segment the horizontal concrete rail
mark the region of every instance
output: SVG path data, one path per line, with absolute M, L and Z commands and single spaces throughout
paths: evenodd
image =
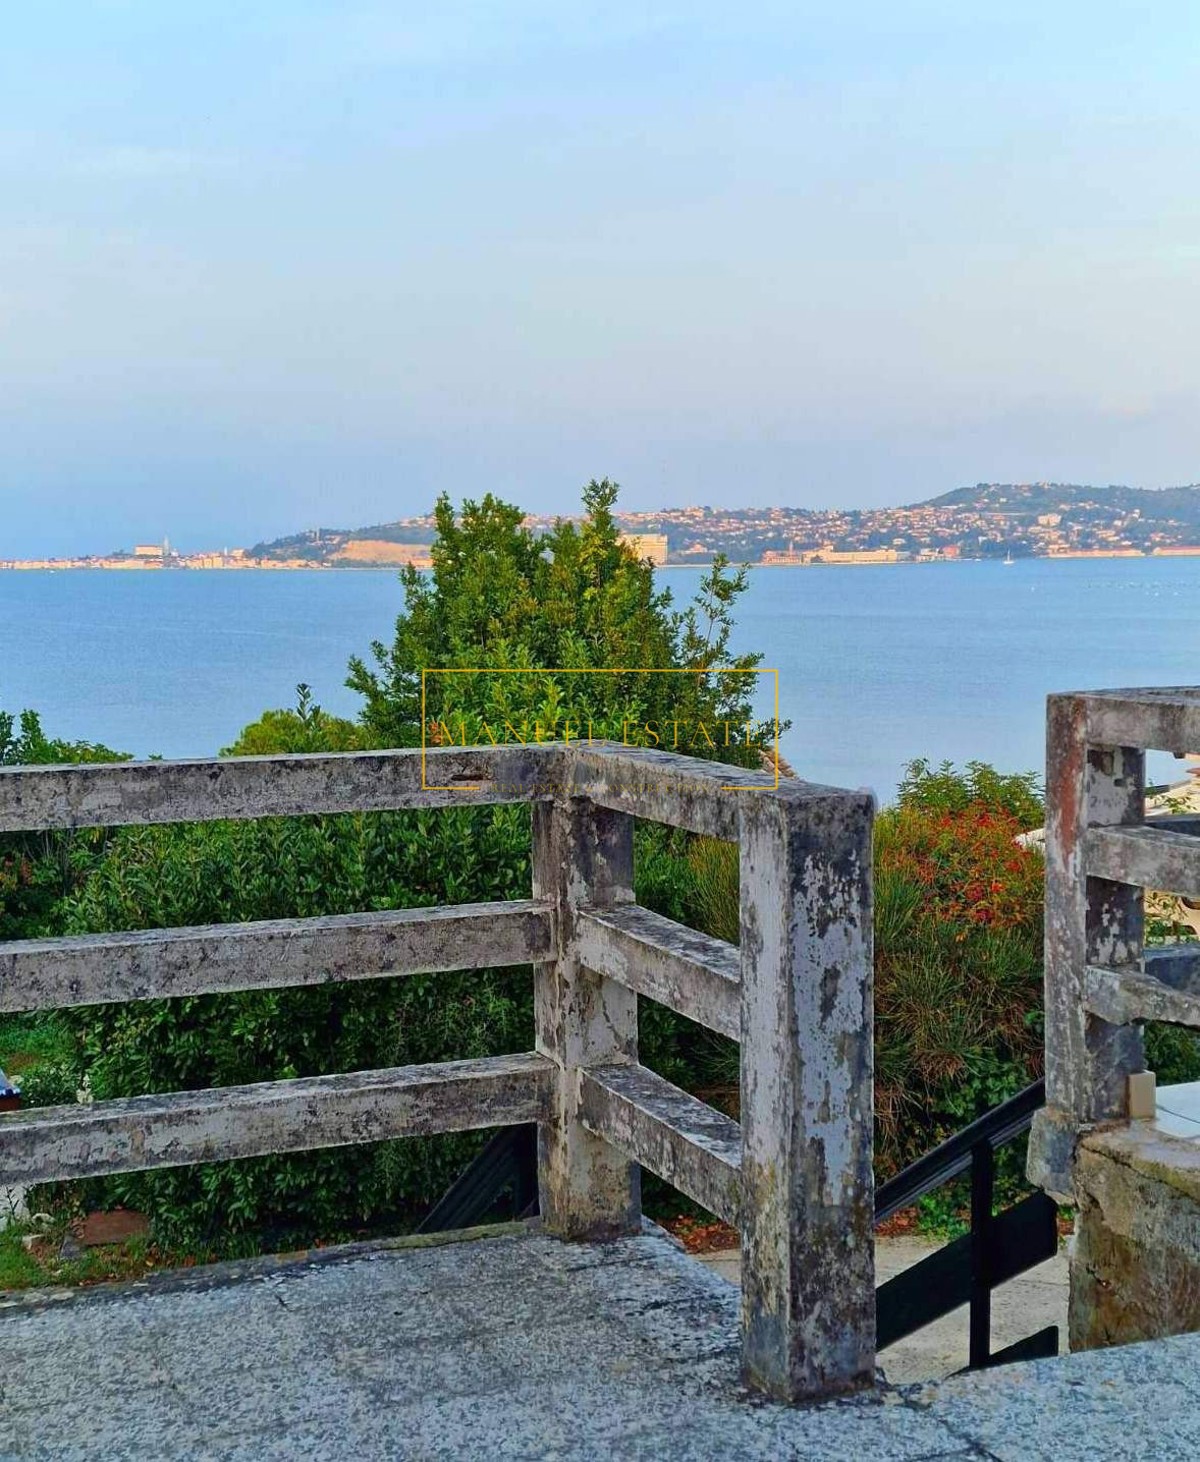
M 737 1039 L 740 1033 L 740 951 L 736 946 L 690 929 L 636 904 L 625 904 L 612 909 L 582 913 L 577 922 L 578 955 L 582 963 L 599 974 L 608 976 L 716 1032 Z
M 0 1013 L 265 988 L 321 984 L 391 976 L 519 965 L 551 957 L 554 927 L 549 907 L 530 900 L 386 911 L 349 915 L 0 943 Z
M 738 841 L 741 829 L 741 809 L 749 798 L 768 796 L 788 804 L 822 802 L 841 807 L 859 796 L 868 802 L 869 796 L 787 777 L 774 787 L 774 772 L 746 769 L 693 758 L 666 751 L 624 747 L 615 743 L 573 745 L 567 765 L 575 793 L 605 807 L 729 841 Z
M 1085 835 L 1085 868 L 1089 876 L 1191 898 L 1200 897 L 1200 839 L 1186 834 L 1145 825 L 1093 827 Z
M 553 1064 L 533 1053 L 476 1060 L 441 1063 L 24 1111 L 0 1116 L 0 1173 L 6 1183 L 29 1184 L 392 1139 L 542 1121 L 547 1115 Z
M 619 1064 L 581 1071 L 581 1115 L 584 1126 L 730 1224 L 738 1224 L 741 1206 L 741 1132 L 737 1123 L 638 1064 Z
M 1200 690 L 1196 687 L 1176 687 L 1091 693 L 1079 697 L 1085 705 L 1085 739 L 1095 746 L 1147 748 L 1184 754 L 1200 751 Z
M 606 743 L 573 748 L 571 766 L 574 790 L 602 806 L 725 840 L 736 840 L 739 835 L 739 796 L 750 795 L 736 788 L 769 786 L 772 776 L 650 749 L 642 750 Z
M 1158 1021 L 1200 1028 L 1200 991 L 1175 987 L 1152 974 L 1130 969 L 1118 969 L 1090 966 L 1085 971 L 1084 1004 L 1087 1012 L 1115 1025 L 1126 1025 L 1133 1022 Z
M 481 748 L 434 748 L 425 753 L 424 772 L 420 750 L 40 767 L 0 767 L 0 832 L 358 812 L 528 801 L 551 795 L 564 776 L 560 768 L 563 746 L 502 746 Z

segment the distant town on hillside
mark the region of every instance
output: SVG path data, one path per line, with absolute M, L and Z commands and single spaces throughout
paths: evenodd
M 1042 482 L 1027 484 L 978 484 L 908 506 L 869 509 L 729 508 L 697 506 L 618 514 L 618 522 L 635 551 L 661 565 L 705 564 L 721 552 L 734 561 L 766 566 L 932 562 L 960 559 L 1053 558 L 1200 554 L 1200 484 L 1154 490 L 1117 486 L 1097 487 Z M 0 560 L 6 568 L 372 568 L 410 563 L 427 568 L 435 528 L 431 514 L 356 529 L 320 527 L 248 547 L 184 554 L 173 551 L 169 542 L 140 544 L 115 553 L 72 559 Z M 530 515 L 525 522 L 535 532 L 551 527 L 555 515 Z

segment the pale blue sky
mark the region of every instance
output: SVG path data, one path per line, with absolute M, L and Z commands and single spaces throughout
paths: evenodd
M 353 525 L 425 510 L 436 492 L 500 490 L 532 509 L 568 509 L 589 475 L 618 477 L 629 506 L 708 503 L 870 504 L 911 500 L 979 479 L 1048 478 L 1157 485 L 1200 479 L 1200 11 L 1192 3 L 926 3 L 574 5 L 558 0 L 416 6 L 280 0 L 45 0 L 6 12 L 0 78 L 0 555 L 102 549 L 167 534 L 183 546 L 247 542 L 317 523 Z

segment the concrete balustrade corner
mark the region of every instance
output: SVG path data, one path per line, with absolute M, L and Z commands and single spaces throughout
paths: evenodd
M 533 964 L 536 1049 L 528 1053 L 21 1112 L 0 1117 L 0 1184 L 43 1182 L 526 1122 L 539 1126 L 539 1196 L 546 1233 L 591 1244 L 641 1232 L 640 1167 L 646 1167 L 742 1229 L 742 1374 L 749 1385 L 788 1403 L 871 1386 L 874 1382 L 871 797 L 675 755 L 602 744 L 462 748 L 0 769 L 0 832 L 525 802 L 532 805 L 532 896 L 519 901 L 0 944 L 0 1010 L 10 1011 Z M 633 894 L 633 819 L 640 817 L 739 843 L 741 874 L 740 948 L 703 935 L 636 906 Z M 741 1125 L 639 1063 L 637 999 L 649 998 L 741 1043 Z

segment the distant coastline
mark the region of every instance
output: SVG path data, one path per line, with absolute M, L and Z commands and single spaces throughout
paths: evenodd
M 765 567 L 810 567 L 986 560 L 1200 557 L 1200 484 L 1151 490 L 1121 486 L 1097 487 L 1042 482 L 1021 484 L 978 484 L 907 506 L 851 509 L 682 507 L 614 514 L 624 540 L 637 555 L 660 567 L 705 567 L 721 554 L 733 563 Z M 180 553 L 168 543 L 143 542 L 128 550 L 63 558 L 0 559 L 0 569 L 145 571 L 171 569 L 275 570 L 429 567 L 438 525 L 428 513 L 361 528 L 314 528 L 243 548 Z M 552 531 L 562 515 L 528 514 L 523 523 L 534 537 Z
M 367 562 L 348 564 L 297 561 L 291 562 L 249 560 L 231 564 L 193 563 L 185 560 L 169 564 L 118 564 L 82 559 L 41 559 L 37 560 L 0 560 L 0 572 L 78 572 L 82 573 L 201 572 L 292 572 L 299 571 L 320 573 L 374 571 L 395 568 L 397 564 L 385 562 Z M 430 563 L 417 563 L 418 569 L 431 567 Z
M 298 572 L 327 573 L 395 570 L 409 565 L 423 572 L 433 568 L 431 558 L 372 560 L 363 558 L 353 562 L 244 558 L 222 563 L 211 561 L 212 555 L 180 556 L 169 562 L 117 562 L 91 558 L 63 559 L 0 560 L 0 572 L 144 573 L 207 572 Z M 776 554 L 770 557 L 741 561 L 746 567 L 760 569 L 856 567 L 886 567 L 1004 561 L 993 555 L 968 555 L 933 552 L 888 556 L 846 552 L 827 558 L 816 552 L 805 555 Z M 1183 558 L 1200 558 L 1200 545 L 1176 547 L 1158 547 L 1148 550 L 1082 550 L 1024 554 L 1007 562 Z M 712 563 L 712 556 L 691 555 L 653 560 L 656 567 L 668 569 L 705 569 Z

